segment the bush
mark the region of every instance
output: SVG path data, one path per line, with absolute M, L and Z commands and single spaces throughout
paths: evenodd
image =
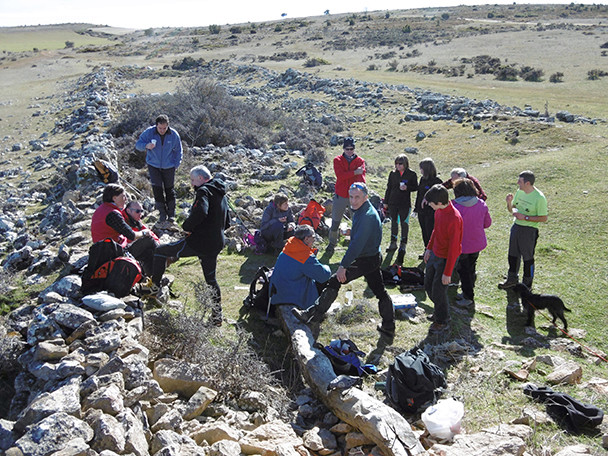
M 172 64 L 171 68 L 175 70 L 181 71 L 185 71 L 197 68 L 201 66 L 204 62 L 203 58 L 195 59 L 189 56 L 184 58 L 180 61 L 176 61 Z
M 179 132 L 183 140 L 192 146 L 204 146 L 211 143 L 217 146 L 226 146 L 232 144 L 241 144 L 249 148 L 259 148 L 270 143 L 285 141 L 288 148 L 301 150 L 306 153 L 316 148 L 321 148 L 326 144 L 329 128 L 321 124 L 311 124 L 290 116 L 283 111 L 270 109 L 241 101 L 228 94 L 224 88 L 203 77 L 196 75 L 181 82 L 174 93 L 160 96 L 145 96 L 136 98 L 125 104 L 121 115 L 117 123 L 111 127 L 110 132 L 113 136 L 137 135 L 148 126 L 153 124 L 158 113 L 166 113 L 171 120 L 171 126 Z
M 517 81 L 517 76 L 518 72 L 513 66 L 507 65 L 501 65 L 498 70 L 494 73 L 495 79 L 503 81 Z
M 392 60 L 388 65 L 388 71 L 397 71 L 399 62 L 396 60 Z
M 597 80 L 601 77 L 606 76 L 608 73 L 607 74 L 604 70 L 594 69 L 587 72 L 587 79 L 592 80 Z
M 367 71 L 373 71 L 378 70 L 378 66 L 375 64 L 370 64 L 369 66 L 368 64 Z
M 238 327 L 236 337 L 226 338 L 222 332 L 208 323 L 208 318 L 213 304 L 210 298 L 211 294 L 210 288 L 202 282 L 195 282 L 193 286 L 196 302 L 192 310 L 176 314 L 165 311 L 149 315 L 147 328 L 141 340 L 150 350 L 150 360 L 168 356 L 201 366 L 209 378 L 210 387 L 219 392 L 218 401 L 229 401 L 239 398 L 242 393 L 252 391 L 261 392 L 269 399 L 269 403 L 285 418 L 287 413 L 289 404 L 286 394 L 281 390 L 278 380 L 273 375 L 268 365 L 250 348 L 253 336 Z
M 494 58 L 488 55 L 481 55 L 473 58 L 473 62 L 474 70 L 476 74 L 493 74 L 500 68 L 501 64 L 500 58 Z
M 72 41 L 65 41 L 65 48 L 73 48 L 75 43 Z
M 219 34 L 221 30 L 221 26 L 214 24 L 212 24 L 208 26 L 208 27 L 210 34 Z
M 521 78 L 529 82 L 540 82 L 543 75 L 544 75 L 544 71 L 541 69 L 537 69 L 527 66 L 523 66 L 520 70 L 519 74 L 520 74 Z
M 237 26 L 233 26 L 228 30 L 233 34 L 238 34 L 242 33 L 242 31 L 241 27 Z
M 549 81 L 552 83 L 558 83 L 563 82 L 563 78 L 564 74 L 560 72 L 556 72 L 550 76 Z
M 330 63 L 326 60 L 321 58 L 308 58 L 303 65 L 305 67 L 314 67 L 322 65 L 327 65 Z

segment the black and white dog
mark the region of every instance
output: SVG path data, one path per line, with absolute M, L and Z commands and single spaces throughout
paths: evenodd
M 564 311 L 570 312 L 569 308 L 566 308 L 562 300 L 557 295 L 538 294 L 532 293 L 526 285 L 522 283 L 518 283 L 512 289 L 521 296 L 522 305 L 527 309 L 527 317 L 526 326 L 530 326 L 534 327 L 534 314 L 535 310 L 540 310 L 547 309 L 553 317 L 553 324 L 555 324 L 558 317 L 560 318 L 564 325 L 564 330 L 567 330 L 567 322 L 564 316 Z

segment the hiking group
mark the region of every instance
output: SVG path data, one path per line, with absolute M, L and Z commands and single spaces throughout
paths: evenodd
M 461 168 L 453 168 L 449 181 L 441 182 L 432 159 L 427 158 L 419 162 L 420 177 L 411 169 L 406 155 L 397 155 L 390 173 L 381 205 L 372 204 L 370 190 L 366 182 L 366 162 L 356 152 L 354 137 L 343 139 L 342 152 L 332 160 L 336 181 L 331 207 L 331 222 L 325 256 L 331 258 L 338 244 L 342 221 L 348 208 L 352 216 L 348 246 L 335 272 L 319 261 L 314 244 L 318 236 L 315 232 L 326 208 L 313 200 L 299 218 L 297 225 L 286 194 L 278 193 L 264 210 L 260 228 L 260 237 L 278 256 L 269 286 L 270 304 L 291 304 L 296 317 L 305 323 L 322 320 L 343 285 L 363 276 L 378 301 L 378 310 L 382 320 L 377 329 L 384 336 L 392 338 L 395 333 L 395 317 L 393 303 L 385 288 L 381 270 L 382 260 L 382 218 L 390 218 L 390 241 L 386 252 L 398 251 L 396 262 L 402 266 L 408 242 L 409 223 L 413 213 L 418 218 L 425 250 L 419 257 L 425 264 L 424 289 L 435 307 L 430 332 L 447 329 L 450 319 L 448 291 L 455 270 L 458 274 L 463 288 L 459 300 L 466 305 L 473 304 L 477 259 L 487 244 L 485 233 L 492 221 L 485 201 L 487 197 L 478 180 Z M 196 194 L 189 213 L 182 226 L 185 237 L 177 241 L 162 244 L 157 235 L 142 223 L 143 207 L 138 201 L 128 201 L 125 189 L 117 183 L 107 183 L 103 191 L 102 203 L 95 211 L 90 225 L 93 243 L 111 239 L 140 263 L 142 275 L 149 278 L 138 287 L 148 296 L 159 298 L 164 291 L 163 275 L 168 264 L 182 257 L 198 257 L 205 281 L 211 288 L 212 313 L 210 322 L 219 327 L 222 323 L 221 290 L 216 277 L 217 259 L 225 243 L 224 231 L 230 224 L 225 182 L 211 174 L 205 165 L 196 165 L 190 171 L 190 182 Z M 545 197 L 534 185 L 534 173 L 525 170 L 519 176 L 517 193 L 506 195 L 507 208 L 514 218 L 509 245 L 507 279 L 498 287 L 506 289 L 517 284 L 520 261 L 524 263 L 523 282 L 531 288 L 534 272 L 534 252 L 538 236 L 538 223 L 547 221 L 547 205 Z M 179 134 L 169 126 L 169 118 L 162 114 L 137 140 L 136 149 L 145 153 L 156 208 L 159 213 L 157 228 L 175 228 L 175 173 L 182 160 L 182 148 Z M 321 177 L 315 167 L 307 166 L 298 172 L 315 187 L 321 186 Z M 455 198 L 450 201 L 448 189 L 453 189 Z M 417 193 L 412 207 L 412 193 Z

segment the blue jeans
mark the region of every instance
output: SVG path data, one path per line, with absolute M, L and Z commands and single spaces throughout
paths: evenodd
M 437 257 L 431 250 L 429 259 L 426 265 L 425 276 L 425 291 L 434 304 L 434 311 L 435 323 L 444 324 L 448 322 L 449 314 L 448 285 L 443 285 L 442 278 L 447 259 Z

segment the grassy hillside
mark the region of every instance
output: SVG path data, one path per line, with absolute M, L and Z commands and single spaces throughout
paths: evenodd
M 0 75 L 0 132 L 5 150 L 18 140 L 24 143 L 51 129 L 54 122 L 68 111 L 54 107 L 58 94 L 77 77 L 100 66 L 132 69 L 124 79 L 127 94 L 171 92 L 187 73 L 169 69 L 185 57 L 243 65 L 258 65 L 281 73 L 291 67 L 325 78 L 350 78 L 391 85 L 403 85 L 482 100 L 491 99 L 508 106 L 526 106 L 554 115 L 560 109 L 598 120 L 596 124 L 569 123 L 541 124 L 525 118 L 497 118 L 482 121 L 482 129 L 474 130 L 470 122 L 458 123 L 454 121 L 402 122 L 413 100 L 404 93 L 385 89 L 387 102 L 377 109 L 359 106 L 356 100 L 338 101 L 324 94 L 285 88 L 289 98 L 312 98 L 328 103 L 327 110 L 344 120 L 342 134 L 354 134 L 359 152 L 369 164 L 368 182 L 375 192 L 382 194 L 395 156 L 411 145 L 420 150 L 409 156 L 411 167 L 418 172 L 418 161 L 430 155 L 445 179 L 452 167 L 461 166 L 479 179 L 487 193 L 493 224 L 488 233 L 489 246 L 479 257 L 475 314 L 454 308 L 452 332 L 442 341 L 429 337 L 427 320 L 415 323 L 399 318 L 394 345 L 384 346 L 374 330 L 379 316 L 363 280 L 353 282 L 354 306 L 343 308 L 321 325 L 318 338 L 323 342 L 339 336 L 348 336 L 383 369 L 399 353 L 419 343 L 459 342 L 463 350 L 443 346 L 441 363 L 447 369 L 451 393 L 465 402 L 464 427 L 468 433 L 516 419 L 530 403 L 521 393 L 521 384 L 501 373 L 510 362 L 521 363 L 541 354 L 557 355 L 582 364 L 583 384 L 555 388 L 608 410 L 608 398 L 585 384 L 594 377 L 606 378 L 606 363 L 598 362 L 582 345 L 596 352 L 608 352 L 605 334 L 608 275 L 608 216 L 604 206 L 608 196 L 605 173 L 608 163 L 606 108 L 607 79 L 588 80 L 589 70 L 608 71 L 608 59 L 601 46 L 608 41 L 607 7 L 572 5 L 552 6 L 506 5 L 349 14 L 221 27 L 217 35 L 209 28 L 161 29 L 107 37 L 76 34 L 75 27 L 37 30 L 31 39 L 21 37 L 19 30 L 0 30 Z M 535 291 L 560 295 L 572 312 L 567 315 L 571 334 L 577 341 L 563 351 L 557 343 L 569 340 L 538 314 L 536 320 L 538 334 L 524 332 L 524 317 L 507 309 L 508 295 L 496 287 L 507 270 L 507 244 L 512 219 L 505 209 L 505 195 L 516 190 L 517 174 L 524 169 L 532 169 L 549 203 L 549 222 L 541 226 L 536 258 Z M 272 256 L 223 252 L 218 269 L 226 316 L 252 333 L 258 350 L 285 379 L 291 372 L 287 338 L 276 328 L 241 310 L 245 289 L 260 264 L 273 265 Z M 446 77 L 446 70 L 482 54 L 501 59 L 502 64 L 540 68 L 545 72 L 541 82 L 496 80 L 493 74 L 476 74 L 472 63 L 466 63 L 462 76 Z M 594 435 L 570 436 L 551 423 L 537 426 L 528 452 L 535 455 L 548 454 L 568 444 L 584 442 L 602 454 L 600 438 Z M 194 304 L 192 281 L 201 278 L 200 265 L 191 258 L 173 264 L 168 271 L 176 276 L 175 288 L 188 305 Z M 418 265 L 423 246 L 417 220 L 411 220 L 406 266 Z M 255 188 L 240 187 L 231 194 L 232 199 L 242 195 L 267 196 L 283 185 L 297 187 L 297 178 L 291 178 Z M 529 380 L 542 385 L 550 367 L 540 364 Z M 322 257 L 335 269 L 347 246 L 343 244 L 331 258 Z M 421 308 L 430 314 L 433 305 L 421 291 L 416 293 Z M 238 83 L 248 88 L 263 85 L 244 76 Z M 557 71 L 563 73 L 563 83 L 552 83 L 548 78 Z M 51 140 L 59 147 L 70 138 L 57 136 Z M 428 137 L 416 143 L 415 136 L 422 129 Z M 342 151 L 327 146 L 329 158 Z M 385 226 L 383 249 L 388 245 L 388 226 Z M 33 110 L 47 111 L 47 115 L 32 117 Z M 25 157 L 10 155 L 10 159 L 29 163 Z M 429 67 L 443 68 L 443 73 L 429 73 Z M 74 48 L 64 49 L 66 40 L 74 41 Z M 179 179 L 186 182 L 186 169 L 181 169 Z M 94 52 L 82 52 L 90 45 L 98 46 Z M 268 102 L 269 107 L 279 106 L 281 99 Z M 318 59 L 318 66 L 306 66 L 311 59 Z M 337 301 L 346 302 L 343 288 Z M 235 329 L 228 325 L 222 330 L 229 334 Z M 237 84 L 223 76 L 219 82 Z M 519 131 L 516 142 L 508 134 Z M 33 47 L 50 51 L 31 53 Z M 321 192 L 320 199 L 332 196 Z

